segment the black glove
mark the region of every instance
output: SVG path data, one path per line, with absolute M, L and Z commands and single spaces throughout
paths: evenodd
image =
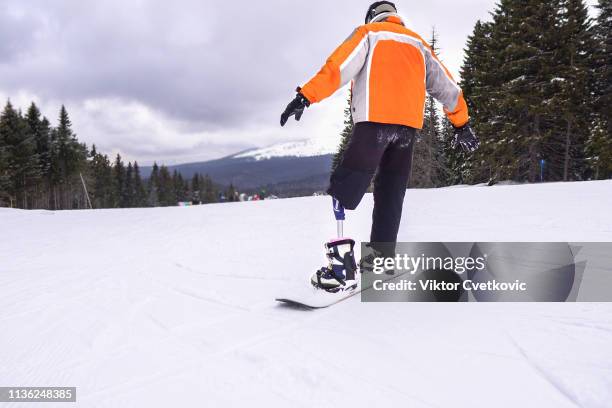
M 464 152 L 469 153 L 474 152 L 480 146 L 480 142 L 478 138 L 473 131 L 468 122 L 467 124 L 459 128 L 455 127 L 454 131 L 454 135 L 451 144 L 453 148 L 457 148 L 459 145 L 463 150 Z
M 300 87 L 296 91 L 298 92 L 296 96 L 287 106 L 284 112 L 282 113 L 280 121 L 281 126 L 284 126 L 291 115 L 295 115 L 296 121 L 299 121 L 306 107 L 310 106 L 310 103 L 307 98 L 303 96 L 300 92 Z

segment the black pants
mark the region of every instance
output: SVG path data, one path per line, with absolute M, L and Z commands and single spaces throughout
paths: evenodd
M 403 202 L 411 170 L 412 152 L 416 134 L 416 129 L 400 125 L 383 124 L 371 122 L 360 122 L 355 125 L 351 139 L 336 170 L 332 173 L 328 193 L 337 199 L 346 209 L 353 210 L 358 206 L 374 177 L 374 205 L 372 226 L 370 242 L 396 242 L 402 211 Z

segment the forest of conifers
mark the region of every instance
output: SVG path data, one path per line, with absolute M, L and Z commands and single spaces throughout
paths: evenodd
M 209 203 L 225 199 L 231 201 L 236 198 L 233 186 L 223 192 L 207 175 L 196 174 L 189 180 L 184 180 L 181 174 L 175 171 L 171 173 L 167 167 L 154 164 L 150 177 L 143 181 L 137 162 L 125 164 L 119 154 L 112 163 L 107 155 L 97 151 L 95 145 L 90 149 L 78 141 L 65 106 L 61 107 L 57 127 L 52 127 L 50 122 L 33 102 L 25 114 L 14 108 L 9 100 L 0 116 L 0 205 L 29 209 L 48 209 L 115 208 L 173 206 L 182 201 Z

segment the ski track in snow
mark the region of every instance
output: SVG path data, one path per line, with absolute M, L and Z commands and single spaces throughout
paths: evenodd
M 565 397 L 573 404 L 578 407 L 580 407 L 580 405 L 571 391 L 569 390 L 556 379 L 554 375 L 541 367 L 537 362 L 533 360 L 523 348 L 509 335 L 510 339 L 513 344 L 517 349 L 528 364 L 540 375 Z
M 406 407 L 609 407 L 612 395 L 612 303 L 551 304 L 478 304 L 360 303 L 358 295 L 324 310 L 311 311 L 275 304 L 274 297 L 289 286 L 305 284 L 311 272 L 324 262 L 322 243 L 336 234 L 328 196 L 306 198 L 174 208 L 48 212 L 0 209 L 0 226 L 6 237 L 0 243 L 0 386 L 77 386 L 77 404 L 48 404 L 44 406 L 115 407 L 220 406 L 295 407 Z M 408 190 L 399 240 L 424 241 L 612 241 L 612 181 L 534 185 Z M 359 241 L 368 238 L 373 197 L 367 195 L 358 211 L 349 213 L 344 232 Z

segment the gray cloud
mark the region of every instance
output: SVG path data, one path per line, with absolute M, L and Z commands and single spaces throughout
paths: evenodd
M 51 108 L 63 103 L 74 113 L 77 130 L 86 141 L 137 158 L 149 159 L 149 153 L 168 159 L 204 158 L 229 153 L 234 149 L 335 131 L 342 121 L 341 112 L 344 96 L 336 97 L 336 106 L 310 109 L 300 126 L 282 130 L 277 125 L 279 114 L 293 94 L 293 89 L 315 73 L 328 55 L 362 20 L 369 1 L 352 0 L 295 2 L 286 0 L 244 1 L 181 0 L 173 1 L 102 0 L 94 1 L 72 0 L 4 0 L 0 10 L 0 96 L 30 97 Z M 476 19 L 486 18 L 494 0 L 466 0 L 454 3 L 451 10 L 447 1 L 434 0 L 426 3 L 396 1 L 400 11 L 425 38 L 434 24 L 440 33 L 444 59 L 455 73 L 461 62 L 461 51 Z M 140 120 L 131 120 L 130 108 L 140 116 Z M 335 121 L 331 126 L 322 126 L 317 121 Z M 111 125 L 105 122 L 120 121 Z
M 8 30 L 20 27 L 13 37 L 3 35 L 2 42 L 8 50 L 7 55 L 23 50 L 18 61 L 11 59 L 0 67 L 5 90 L 28 89 L 43 97 L 72 101 L 84 98 L 117 96 L 141 101 L 176 117 L 200 122 L 207 125 L 228 125 L 239 118 L 248 119 L 255 110 L 255 104 L 264 105 L 279 101 L 276 90 L 298 83 L 303 75 L 297 64 L 291 60 L 297 53 L 292 48 L 301 46 L 294 41 L 298 35 L 304 40 L 311 36 L 306 23 L 315 21 L 315 12 L 297 24 L 287 16 L 296 11 L 290 2 L 266 1 L 264 5 L 248 2 L 237 7 L 228 7 L 226 2 L 185 1 L 181 2 L 131 2 L 119 1 L 87 2 L 73 1 L 29 1 L 26 9 L 21 2 L 8 2 L 2 17 Z M 36 39 L 22 34 L 31 32 L 37 30 Z
M 16 13 L 10 9 L 7 4 L 2 4 L 0 8 L 0 63 L 5 64 L 13 62 L 19 55 L 26 51 L 32 46 L 38 25 L 36 20 L 29 15 L 25 15 L 20 13 Z

